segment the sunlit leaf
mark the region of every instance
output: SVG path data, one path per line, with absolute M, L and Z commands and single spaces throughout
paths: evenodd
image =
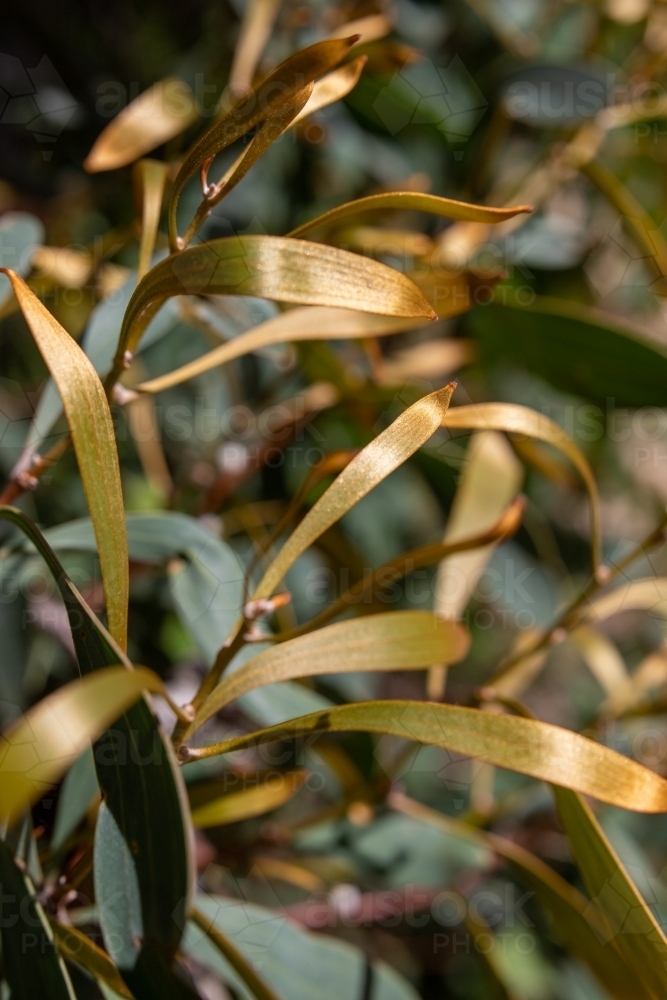
M 467 452 L 467 456 L 447 524 L 444 541 L 451 543 L 490 529 L 519 491 L 523 476 L 522 468 L 505 439 L 494 431 L 482 431 L 472 436 Z M 493 550 L 493 545 L 452 556 L 441 563 L 438 572 L 435 607 L 436 614 L 455 619 L 460 617 Z M 456 415 L 462 407 L 450 412 Z
M 264 574 L 253 595 L 256 599 L 270 596 L 289 569 L 303 552 L 325 531 L 392 472 L 400 466 L 426 442 L 443 422 L 455 385 L 451 383 L 444 388 L 424 397 L 407 409 L 353 459 L 311 509 L 292 534 Z
M 396 317 L 432 319 L 434 314 L 414 284 L 402 274 L 380 263 L 334 248 L 299 240 L 267 236 L 245 236 L 218 239 L 189 248 L 161 262 L 150 271 L 136 289 L 126 311 L 115 361 L 116 370 L 121 371 L 126 351 L 133 352 L 146 326 L 161 304 L 173 295 L 225 294 L 258 296 L 283 302 L 307 305 L 331 306 Z
M 306 778 L 306 771 L 291 771 L 289 772 L 275 772 L 266 779 L 241 790 L 221 795 L 192 809 L 192 820 L 195 827 L 204 829 L 242 821 L 271 811 L 279 807 L 294 797 Z
M 586 794 L 619 807 L 644 812 L 667 812 L 667 781 L 642 765 L 574 732 L 532 719 L 498 714 L 446 704 L 397 700 L 354 703 L 295 719 L 283 724 L 198 749 L 185 751 L 185 759 L 199 759 L 279 739 L 290 739 L 318 732 L 344 731 L 386 733 L 421 743 L 437 746 Z
M 135 165 L 135 175 L 141 209 L 141 236 L 137 269 L 137 279 L 141 280 L 150 268 L 150 264 L 155 245 L 167 176 L 168 168 L 166 164 L 152 159 L 142 159 Z
M 627 684 L 629 677 L 625 663 L 616 646 L 599 631 L 583 624 L 572 632 L 570 638 L 572 642 L 580 652 L 591 672 L 607 695 L 611 695 Z
M 91 363 L 78 345 L 51 315 L 21 278 L 10 270 L 4 269 L 11 282 L 23 314 L 58 389 L 63 403 L 97 540 L 110 632 L 122 648 L 126 647 L 129 586 L 126 537 L 123 513 L 123 500 L 115 437 L 109 408 L 101 382 Z
M 476 221 L 486 223 L 498 223 L 532 210 L 529 206 L 524 205 L 507 208 L 496 208 L 471 204 L 420 192 L 402 191 L 371 195 L 345 204 L 333 209 L 298 227 L 288 234 L 292 237 L 301 237 L 320 228 L 327 227 L 344 219 L 364 212 L 389 209 L 398 210 L 419 211 L 454 220 Z
M 263 123 L 250 142 L 219 181 L 211 186 L 206 179 L 205 195 L 179 244 L 184 247 L 188 246 L 196 233 L 217 204 L 239 183 L 250 169 L 264 154 L 271 145 L 292 125 L 312 94 L 313 85 L 312 80 L 307 86 L 293 94 L 278 106 Z
M 269 116 L 285 101 L 312 81 L 328 72 L 342 60 L 357 37 L 350 38 L 320 42 L 296 53 L 277 67 L 261 84 L 204 133 L 188 153 L 174 181 L 169 207 L 169 236 L 172 249 L 176 250 L 176 215 L 179 198 L 188 180 L 217 154 Z
M 168 77 L 155 84 L 132 101 L 112 120 L 98 137 L 84 163 L 85 169 L 90 173 L 115 169 L 128 165 L 184 131 L 198 116 L 192 91 L 184 81 L 176 77 Z
M 123 666 L 103 669 L 64 686 L 41 700 L 16 724 L 0 736 L 2 783 L 0 787 L 0 817 L 13 822 L 51 786 L 56 782 L 92 740 L 97 739 L 115 719 L 139 698 L 144 690 L 162 693 L 164 688 L 159 678 L 151 671 L 141 668 L 130 672 Z
M 592 560 L 594 569 L 600 564 L 601 554 L 600 502 L 596 483 L 588 461 L 575 443 L 561 427 L 544 414 L 521 405 L 504 403 L 482 403 L 450 409 L 443 420 L 443 425 L 450 428 L 503 431 L 512 434 L 524 435 L 546 442 L 563 452 L 577 469 L 588 491 L 591 506 Z
M 622 611 L 643 610 L 662 617 L 667 617 L 667 577 L 656 577 L 630 581 L 622 584 L 606 594 L 593 598 L 583 607 L 578 616 L 580 620 L 593 621 L 602 621 Z
M 10 849 L 4 841 L 0 841 L 0 885 L 3 896 L 3 918 L 0 926 L 2 945 L 2 975 L 10 989 L 12 1000 L 34 1000 L 38 998 L 46 1000 L 77 1000 L 63 961 L 58 955 L 54 946 L 52 933 L 42 907 L 36 900 L 33 886 L 16 865 Z
M 455 622 L 440 620 L 429 612 L 405 610 L 363 617 L 357 620 L 340 622 L 277 645 L 264 651 L 224 678 L 204 704 L 193 723 L 195 727 L 201 725 L 228 703 L 254 688 L 284 680 L 317 675 L 364 671 L 419 669 L 438 663 L 454 663 L 464 657 L 469 647 L 469 636 L 464 627 Z
M 248 0 L 244 9 L 228 83 L 232 95 L 244 97 L 250 89 L 256 69 L 272 30 L 280 8 L 281 0 Z
M 313 90 L 306 105 L 299 113 L 292 123 L 294 125 L 327 106 L 345 97 L 357 84 L 367 60 L 367 56 L 360 56 L 328 74 L 315 82 Z
M 664 995 L 667 984 L 667 939 L 625 868 L 610 844 L 587 803 L 574 791 L 555 787 L 554 792 L 560 817 L 567 833 L 573 855 L 592 900 L 605 916 L 609 925 L 608 938 L 613 941 L 638 980 L 647 986 L 656 998 Z
M 155 393 L 171 387 L 246 354 L 270 345 L 301 340 L 362 338 L 368 336 L 390 335 L 419 327 L 424 323 L 424 319 L 408 319 L 374 315 L 341 308 L 331 308 L 324 306 L 306 306 L 289 310 L 253 328 L 216 348 L 199 358 L 167 374 L 139 384 L 135 391 Z
M 449 516 L 444 541 L 451 542 L 489 530 L 518 492 L 522 479 L 522 469 L 505 438 L 493 431 L 482 431 L 472 437 L 468 448 L 467 457 Z M 455 619 L 461 616 L 495 547 L 493 543 L 488 546 L 456 554 L 442 561 L 438 567 L 434 607 L 436 614 Z M 430 671 L 428 681 L 428 696 L 434 700 L 440 700 L 444 692 L 446 677 L 443 664 L 439 664 Z

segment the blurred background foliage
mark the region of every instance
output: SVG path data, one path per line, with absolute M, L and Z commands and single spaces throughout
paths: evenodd
M 606 556 L 615 561 L 655 525 L 667 500 L 667 343 L 664 290 L 667 273 L 667 4 L 645 0 L 464 0 L 337 3 L 283 1 L 260 63 L 261 73 L 347 22 L 384 13 L 391 21 L 388 33 L 355 49 L 369 58 L 359 83 L 345 99 L 315 114 L 277 142 L 208 220 L 200 238 L 249 233 L 279 234 L 344 201 L 379 191 L 414 190 L 493 205 L 532 203 L 536 212 L 495 228 L 394 211 L 341 227 L 334 240 L 414 275 L 441 317 L 436 325 L 389 338 L 270 347 L 159 394 L 156 407 L 114 411 L 130 530 L 131 581 L 130 656 L 164 676 L 178 702 L 189 695 L 230 628 L 216 584 L 228 578 L 230 557 L 245 565 L 323 455 L 362 447 L 414 400 L 456 376 L 455 404 L 493 400 L 527 404 L 560 423 L 587 455 L 601 487 Z M 584 967 L 558 945 L 532 897 L 520 911 L 482 912 L 504 943 L 499 969 L 473 946 L 470 927 L 427 919 L 345 924 L 346 899 L 411 886 L 514 900 L 524 891 L 483 851 L 380 804 L 391 781 L 422 803 L 514 838 L 578 885 L 575 868 L 546 790 L 526 779 L 427 746 L 416 751 L 393 738 L 356 735 L 324 742 L 295 763 L 320 777 L 274 814 L 198 831 L 197 861 L 204 890 L 287 911 L 303 923 L 313 892 L 329 900 L 324 929 L 394 968 L 424 997 L 594 998 L 606 996 Z M 200 123 L 165 144 L 164 159 L 175 162 L 226 92 L 243 10 L 242 0 L 183 0 L 179 3 L 4 0 L 0 65 L 0 248 L 4 264 L 19 268 L 72 337 L 111 343 L 130 294 L 138 249 L 131 166 L 90 176 L 81 166 L 99 132 L 116 113 L 158 79 L 180 76 L 196 95 Z M 474 468 L 504 505 L 521 488 L 528 502 L 518 534 L 488 554 L 488 569 L 459 608 L 474 638 L 468 658 L 448 671 L 445 699 L 463 704 L 520 637 L 548 624 L 589 573 L 587 497 L 568 465 L 539 442 L 492 437 Z M 286 580 L 293 602 L 278 613 L 282 628 L 306 619 L 370 567 L 443 536 L 457 487 L 471 465 L 470 434 L 441 431 L 417 455 L 360 503 L 297 564 Z M 663 620 L 649 609 L 623 612 L 600 626 L 601 656 L 573 640 L 553 646 L 522 697 L 539 718 L 578 730 L 593 726 L 624 675 L 644 667 L 643 697 L 667 681 Z M 45 583 L 40 590 L 34 560 L 21 563 L 21 599 L 1 602 L 0 708 L 5 722 L 76 673 L 64 620 Z M 267 301 L 229 298 L 165 309 L 140 355 L 138 381 L 177 367 L 278 312 Z M 317 678 L 282 693 L 267 688 L 246 696 L 209 725 L 217 737 L 334 702 L 379 697 L 425 698 L 424 676 L 416 673 Z M 7 477 L 22 452 L 45 381 L 45 368 L 3 280 L 0 337 L 0 466 Z M 93 897 L 85 857 L 93 823 L 83 762 L 73 825 L 57 811 L 62 789 L 34 810 L 46 870 L 55 857 L 74 907 Z M 637 876 L 657 917 L 664 913 L 665 820 L 604 808 L 600 818 L 616 849 Z M 20 502 L 56 545 L 57 526 L 88 514 L 71 452 Z M 665 718 L 613 721 L 604 722 L 604 740 L 665 773 L 667 748 Z M 99 576 L 92 547 L 60 540 L 64 563 L 90 603 L 99 606 Z M 409 576 L 398 607 L 433 607 L 435 570 Z M 171 522 L 171 545 L 150 541 L 150 513 L 165 510 L 195 517 Z M 226 996 L 193 944 L 191 965 L 211 1000 Z M 638 577 L 665 572 L 661 549 L 628 571 Z M 192 789 L 222 772 L 216 765 L 185 768 Z M 456 304 L 442 272 L 465 274 L 466 300 Z M 194 181 L 182 197 L 183 219 L 191 217 L 200 195 Z M 101 995 L 80 972 L 74 984 L 81 997 Z M 255 766 L 231 757 L 224 766 L 233 777 Z M 322 491 L 321 483 L 299 498 L 302 513 Z M 381 996 L 413 996 L 391 979 Z M 220 157 L 219 174 L 234 160 L 234 148 Z M 285 944 L 297 965 L 302 943 Z M 266 434 L 273 411 L 280 433 Z M 362 961 L 351 951 L 339 963 Z

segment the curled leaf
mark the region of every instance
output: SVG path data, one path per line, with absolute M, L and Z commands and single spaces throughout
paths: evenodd
M 593 567 L 595 571 L 601 560 L 601 537 L 600 504 L 597 486 L 588 461 L 575 443 L 560 426 L 543 414 L 522 405 L 503 403 L 484 403 L 458 407 L 448 411 L 443 421 L 443 427 L 480 430 L 488 429 L 523 435 L 543 441 L 555 447 L 565 454 L 578 471 L 588 492 L 591 508 L 591 527 L 592 537 L 591 546 Z
M 63 403 L 97 540 L 110 632 L 123 650 L 126 644 L 129 585 L 127 545 L 121 484 L 115 436 L 108 403 L 99 377 L 81 348 L 54 318 L 20 277 L 10 269 L 1 269 L 9 278 L 23 314 L 58 389 Z
M 295 125 L 325 107 L 345 97 L 357 84 L 367 60 L 367 56 L 360 56 L 316 81 L 311 94 L 306 104 L 291 124 Z
M 384 431 L 380 434 L 349 463 L 332 485 L 315 504 L 287 541 L 267 570 L 254 593 L 254 598 L 269 597 L 295 561 L 316 539 L 377 485 L 411 456 L 428 440 L 444 419 L 455 385 L 451 383 L 444 388 L 424 397 L 406 410 Z
M 667 811 L 667 781 L 644 766 L 606 747 L 569 730 L 533 719 L 499 714 L 447 704 L 395 700 L 354 703 L 315 713 L 210 746 L 186 751 L 186 759 L 200 759 L 279 739 L 292 739 L 312 733 L 345 731 L 383 733 L 443 748 L 579 792 L 625 809 L 654 813 Z
M 185 130 L 198 117 L 194 96 L 186 83 L 177 77 L 168 77 L 155 84 L 136 98 L 115 117 L 98 137 L 84 163 L 84 168 L 90 173 L 116 169 L 132 163 Z
M 329 71 L 340 62 L 356 39 L 352 38 L 330 40 L 318 43 L 296 53 L 277 67 L 264 81 L 201 136 L 187 155 L 175 179 L 169 206 L 169 237 L 172 250 L 177 249 L 176 217 L 178 201 L 187 181 L 216 155 L 259 123 L 265 120 L 281 105 L 313 80 Z
M 288 234 L 292 237 L 301 237 L 310 232 L 336 223 L 343 219 L 368 211 L 394 209 L 399 210 L 420 211 L 450 219 L 491 223 L 503 222 L 519 214 L 532 211 L 531 207 L 523 205 L 505 208 L 498 208 L 476 205 L 419 192 L 404 191 L 383 193 L 365 197 L 345 204 L 329 211 L 301 225 Z
M 162 261 L 149 272 L 134 292 L 125 314 L 115 365 L 120 371 L 126 351 L 133 352 L 148 322 L 166 299 L 175 295 L 226 294 L 259 296 L 277 301 L 307 305 L 333 306 L 389 316 L 432 319 L 434 314 L 414 284 L 403 275 L 384 265 L 338 249 L 304 241 L 270 236 L 244 236 L 222 238 L 192 247 Z

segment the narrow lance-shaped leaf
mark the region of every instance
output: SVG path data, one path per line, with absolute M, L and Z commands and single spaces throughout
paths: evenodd
M 636 978 L 619 953 L 613 942 L 605 939 L 608 928 L 604 919 L 588 899 L 539 858 L 511 840 L 479 829 L 430 808 L 394 790 L 387 799 L 391 807 L 407 815 L 442 830 L 446 834 L 487 848 L 506 860 L 520 880 L 533 891 L 549 918 L 558 939 L 575 955 L 589 967 L 604 988 L 614 1000 L 651 1000 L 651 995 Z
M 599 495 L 593 474 L 588 461 L 575 443 L 560 426 L 543 414 L 522 405 L 505 403 L 485 403 L 462 406 L 449 410 L 443 421 L 443 427 L 480 430 L 486 429 L 502 431 L 512 434 L 522 434 L 545 442 L 558 449 L 566 455 L 578 471 L 588 492 L 591 508 L 591 546 L 593 569 L 597 568 L 601 560 L 601 532 Z
M 662 617 L 667 617 L 667 577 L 655 577 L 631 581 L 622 584 L 609 592 L 587 602 L 577 614 L 577 619 L 581 621 L 602 621 L 621 611 L 644 610 Z
M 450 543 L 445 541 L 423 546 L 406 552 L 366 575 L 316 616 L 296 627 L 272 637 L 280 641 L 285 641 L 320 627 L 345 611 L 360 611 L 360 602 L 366 596 L 370 597 L 376 589 L 379 593 L 398 579 L 450 556 L 495 544 L 513 535 L 519 529 L 526 501 L 519 496 L 486 532 L 461 538 Z
M 128 558 L 121 483 L 116 444 L 109 406 L 99 377 L 81 348 L 53 317 L 20 277 L 10 269 L 0 269 L 8 276 L 23 314 L 58 389 L 63 403 L 97 540 L 110 632 L 121 648 L 126 647 L 129 588 Z
M 168 77 L 155 84 L 136 98 L 115 117 L 98 137 L 84 163 L 85 169 L 90 173 L 116 169 L 128 165 L 185 130 L 198 117 L 194 96 L 186 83 L 177 77 Z
M 272 30 L 280 8 L 281 0 L 248 0 L 245 7 L 228 82 L 229 90 L 236 96 L 245 96 L 251 88 L 253 77 Z
M 307 103 L 291 124 L 295 125 L 325 107 L 345 97 L 357 84 L 367 60 L 367 56 L 360 56 L 342 66 L 316 81 L 312 92 Z
M 191 869 L 190 830 L 185 792 L 170 744 L 166 740 L 146 699 L 141 699 L 124 713 L 97 743 L 95 761 L 98 780 L 105 802 L 98 815 L 97 832 L 103 838 L 111 828 L 113 844 L 125 843 L 125 857 L 131 856 L 136 881 L 113 874 L 108 894 L 100 884 L 95 892 L 101 913 L 117 907 L 125 914 L 138 911 L 137 921 L 124 927 L 131 932 L 136 923 L 144 931 L 133 938 L 135 965 L 121 971 L 137 1000 L 154 1000 L 155 976 L 160 984 L 163 1000 L 181 1000 L 184 988 L 170 967 L 182 936 L 193 878 Z M 28 536 L 51 569 L 66 606 L 80 670 L 87 675 L 118 663 L 131 670 L 130 662 L 76 590 L 38 529 L 23 512 L 11 507 L 0 507 L 0 518 L 13 522 Z M 159 828 L 144 821 L 145 815 L 159 815 L 171 834 L 166 839 Z M 106 948 L 113 948 L 116 936 L 105 939 Z
M 432 319 L 436 316 L 415 285 L 402 274 L 385 265 L 342 250 L 304 241 L 270 236 L 244 236 L 221 238 L 189 248 L 161 262 L 150 271 L 136 289 L 126 311 L 114 365 L 114 379 L 122 369 L 126 352 L 133 352 L 147 324 L 163 302 L 173 295 L 229 294 L 261 297 L 289 303 L 347 308 L 389 316 Z
M 306 104 L 312 92 L 313 86 L 312 80 L 308 85 L 294 94 L 278 106 L 275 110 L 263 123 L 254 137 L 220 180 L 216 184 L 210 185 L 206 184 L 205 195 L 179 244 L 182 248 L 187 247 L 198 230 L 217 204 L 239 183 L 251 168 L 264 154 L 269 147 L 293 124 L 296 117 Z
M 255 599 L 269 597 L 292 565 L 312 543 L 379 483 L 402 464 L 428 440 L 442 422 L 456 384 L 451 383 L 444 388 L 424 397 L 405 411 L 354 458 L 340 474 L 332 485 L 315 504 L 287 541 L 265 573 L 253 595 Z
M 642 765 L 574 732 L 541 721 L 446 704 L 395 700 L 354 703 L 307 715 L 288 722 L 200 749 L 184 749 L 183 759 L 200 759 L 279 739 L 291 739 L 312 733 L 345 731 L 385 733 L 422 743 L 437 746 L 536 778 L 563 786 L 623 808 L 644 812 L 667 812 L 667 781 Z
M 374 315 L 341 308 L 306 306 L 289 310 L 255 327 L 212 350 L 201 357 L 165 375 L 143 382 L 136 387 L 136 391 L 154 393 L 164 390 L 244 355 L 270 345 L 305 340 L 334 339 L 352 339 L 401 333 L 423 325 L 423 318 L 408 319 Z
M 132 995 L 115 967 L 106 953 L 88 937 L 75 927 L 67 926 L 52 918 L 49 923 L 57 948 L 64 958 L 84 969 L 96 980 L 111 988 L 115 993 L 127 1000 L 133 1000 Z
M 3 913 L 0 925 L 2 945 L 2 974 L 11 992 L 11 1000 L 77 1000 L 63 961 L 57 954 L 48 922 L 42 908 L 36 900 L 33 886 L 29 880 L 18 868 L 7 844 L 0 840 L 0 890 L 3 902 Z M 7 913 L 7 903 L 11 907 Z
M 237 822 L 257 816 L 276 809 L 294 797 L 306 778 L 307 771 L 291 771 L 289 772 L 275 772 L 264 780 L 242 790 L 222 795 L 193 807 L 192 820 L 195 827 L 203 829 Z
M 344 219 L 364 212 L 390 209 L 419 211 L 454 220 L 472 221 L 486 223 L 499 223 L 512 218 L 518 214 L 532 211 L 530 206 L 523 205 L 504 208 L 498 208 L 476 205 L 424 193 L 404 191 L 406 192 L 390 192 L 368 196 L 345 204 L 331 210 L 296 228 L 288 234 L 292 237 L 301 237 L 315 230 L 333 225 Z
M 277 645 L 264 651 L 224 678 L 204 704 L 195 720 L 194 727 L 200 726 L 229 703 L 248 691 L 264 685 L 301 677 L 362 671 L 422 669 L 436 663 L 453 663 L 463 658 L 469 649 L 469 635 L 463 626 L 455 622 L 438 619 L 431 612 L 406 610 L 363 617 L 357 620 L 340 622 Z
M 138 281 L 142 279 L 149 269 L 152 255 L 154 250 L 168 170 L 167 164 L 151 159 L 143 159 L 136 164 L 135 173 L 138 191 L 137 192 L 141 207 L 141 234 L 137 272 Z
M 223 934 L 215 925 L 215 921 L 210 919 L 201 910 L 194 908 L 191 914 L 191 920 L 199 929 L 203 931 L 215 947 L 219 951 L 250 990 L 256 1000 L 281 1000 L 254 969 L 227 935 Z
M 296 53 L 277 67 L 263 82 L 200 137 L 187 155 L 175 179 L 169 206 L 169 237 L 172 250 L 177 250 L 177 237 L 176 226 L 178 201 L 187 181 L 218 153 L 242 136 L 257 124 L 269 117 L 277 107 L 313 80 L 331 70 L 342 60 L 358 36 L 320 42 Z
M 574 857 L 590 896 L 607 919 L 609 927 L 608 938 L 612 939 L 639 981 L 645 983 L 656 998 L 664 996 L 667 989 L 667 939 L 622 863 L 611 846 L 587 803 L 573 790 L 555 787 L 554 793 L 560 817 L 567 834 Z
M 20 719 L 12 728 L 0 735 L 0 818 L 13 823 L 53 785 L 88 745 L 97 738 L 131 705 L 140 698 L 143 690 L 164 694 L 164 686 L 156 674 L 144 668 L 130 671 L 121 666 L 105 668 L 64 686 L 41 700 Z

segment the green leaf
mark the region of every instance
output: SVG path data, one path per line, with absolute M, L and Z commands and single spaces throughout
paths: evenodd
M 257 296 L 287 303 L 341 307 L 392 316 L 433 319 L 434 313 L 414 284 L 402 274 L 378 262 L 335 248 L 300 240 L 268 236 L 242 236 L 221 238 L 186 249 L 155 266 L 138 285 L 126 311 L 115 361 L 115 371 L 121 373 L 126 352 L 133 353 L 146 326 L 162 303 L 174 295 L 228 294 Z
M 632 327 L 592 308 L 554 298 L 538 297 L 529 305 L 520 305 L 508 295 L 508 303 L 493 302 L 473 310 L 469 317 L 470 327 L 481 342 L 484 359 L 491 365 L 504 359 L 527 369 L 561 390 L 591 399 L 604 409 L 613 401 L 615 407 L 667 406 L 667 354 Z
M 453 220 L 477 222 L 490 224 L 503 222 L 519 214 L 532 211 L 531 207 L 524 205 L 505 208 L 498 208 L 476 205 L 424 193 L 404 191 L 377 194 L 346 203 L 321 215 L 291 231 L 288 236 L 299 238 L 312 231 L 333 225 L 343 219 L 369 211 L 394 209 L 401 210 L 419 211 Z
M 2 260 L 5 265 L 9 264 L 13 270 L 23 276 L 30 272 L 33 251 L 44 240 L 44 227 L 41 221 L 35 216 L 29 213 L 21 212 L 4 212 L 0 218 L 0 237 L 2 248 Z M 0 306 L 4 307 L 12 291 L 11 285 L 6 277 L 0 275 Z
M 67 773 L 61 787 L 56 808 L 56 815 L 51 842 L 51 850 L 58 851 L 78 825 L 85 815 L 94 797 L 100 794 L 92 751 L 89 746 L 75 762 Z
M 290 921 L 283 912 L 222 897 L 198 895 L 197 900 L 197 922 L 189 924 L 184 940 L 184 949 L 236 989 L 244 1000 L 253 995 L 248 989 L 250 984 L 235 964 L 234 956 L 226 951 L 229 944 L 270 990 L 269 994 L 253 993 L 264 1000 L 278 996 L 282 1000 L 339 1000 L 363 998 L 364 983 L 370 978 L 372 1000 L 417 1000 L 417 994 L 411 985 L 384 962 L 373 960 L 369 977 L 363 952 L 356 947 L 327 935 L 307 933 Z M 220 949 L 213 944 L 213 930 L 223 937 Z
M 126 535 L 123 514 L 123 500 L 115 436 L 108 403 L 101 383 L 92 365 L 79 346 L 51 315 L 21 278 L 11 270 L 0 268 L 9 278 L 27 323 L 61 395 L 97 540 L 110 632 L 121 648 L 126 648 L 129 583 Z
M 170 968 L 182 935 L 193 878 L 191 867 L 189 813 L 183 783 L 170 744 L 158 726 L 154 713 L 146 700 L 141 700 L 116 721 L 114 728 L 103 735 L 94 748 L 96 771 L 105 806 L 98 816 L 98 833 L 101 823 L 109 823 L 124 841 L 135 867 L 139 889 L 144 938 L 134 967 L 121 970 L 123 977 L 138 1000 L 152 1000 L 157 983 L 165 1000 L 191 995 Z M 52 550 L 34 524 L 18 509 L 0 506 L 0 518 L 12 521 L 29 537 L 51 570 L 67 609 L 80 671 L 85 675 L 119 663 L 131 670 L 129 661 L 77 592 Z M 133 893 L 133 882 L 113 882 L 112 900 L 120 905 Z M 170 831 L 170 837 L 163 837 L 161 828 L 144 820 L 148 816 L 159 816 Z M 110 905 L 108 900 L 101 896 L 98 905 Z
M 63 962 L 59 957 L 54 946 L 52 933 L 42 908 L 36 901 L 33 886 L 18 868 L 10 850 L 4 842 L 0 841 L 0 889 L 3 901 L 3 916 L 1 927 L 3 972 L 11 991 L 11 1000 L 77 1000 Z
M 395 700 L 353 703 L 298 718 L 285 723 L 199 749 L 184 748 L 184 759 L 200 759 L 279 739 L 291 739 L 312 733 L 342 731 L 384 733 L 443 748 L 542 780 L 561 785 L 624 808 L 644 812 L 667 812 L 667 781 L 642 765 L 574 732 L 533 719 L 499 714 L 447 704 Z
M 267 649 L 224 678 L 202 706 L 193 723 L 193 728 L 197 728 L 232 701 L 254 688 L 279 681 L 319 675 L 364 671 L 422 669 L 437 663 L 452 663 L 462 659 L 468 651 L 470 639 L 466 629 L 456 622 L 435 617 L 431 612 L 404 610 L 339 622 Z
M 645 984 L 656 999 L 665 995 L 667 988 L 667 939 L 625 868 L 613 849 L 588 805 L 577 792 L 557 787 L 554 792 L 560 818 L 567 833 L 573 855 L 590 896 L 609 922 L 607 939 L 613 941 L 639 982 Z
M 143 668 L 129 671 L 125 666 L 105 668 L 64 686 L 41 700 L 14 725 L 0 736 L 0 772 L 2 779 L 0 790 L 0 818 L 13 823 L 57 781 L 91 741 L 97 739 L 117 717 L 142 696 L 142 690 L 164 693 L 162 681 L 153 672 Z
M 488 848 L 504 859 L 524 884 L 532 890 L 549 918 L 555 934 L 562 944 L 588 966 L 611 997 L 621 1000 L 648 1000 L 650 995 L 637 980 L 611 940 L 605 940 L 607 929 L 605 920 L 588 899 L 539 858 L 511 840 L 479 829 L 429 808 L 395 790 L 389 797 L 389 804 L 399 811 L 441 830 L 448 835 Z

